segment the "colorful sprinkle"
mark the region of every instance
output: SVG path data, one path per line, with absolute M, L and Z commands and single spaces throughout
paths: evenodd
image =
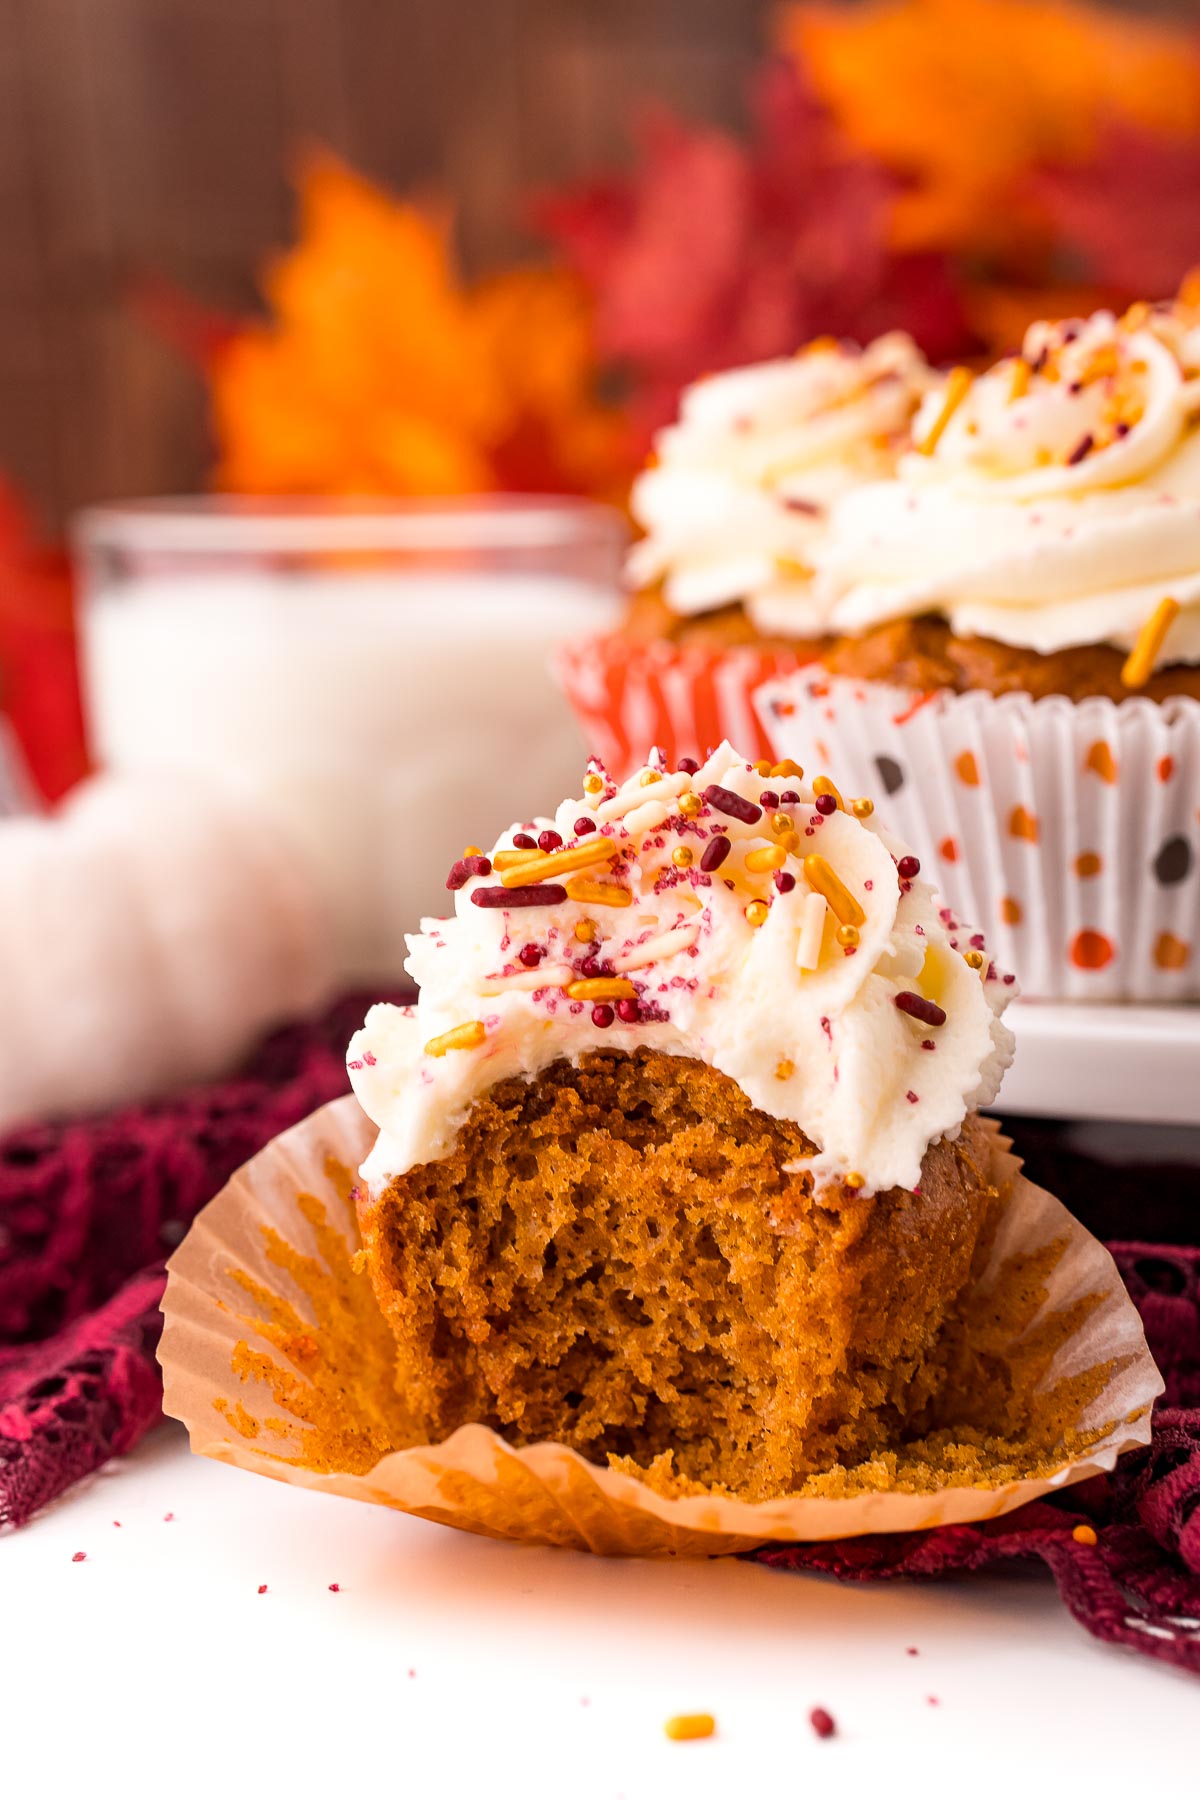
M 510 908 L 521 908 L 558 905 L 567 899 L 570 887 L 548 882 L 537 885 L 526 886 L 478 888 L 472 891 L 471 898 L 473 904 L 485 909 Z
M 1098 1536 L 1093 1527 L 1087 1524 L 1079 1524 L 1072 1529 L 1072 1537 L 1075 1542 L 1083 1546 L 1092 1547 L 1096 1546 L 1098 1542 Z
M 901 879 L 910 881 L 915 879 L 920 873 L 921 866 L 918 858 L 910 854 L 901 857 L 897 864 L 897 871 Z
M 1121 672 L 1121 683 L 1129 689 L 1139 689 L 1148 682 L 1165 639 L 1180 610 L 1179 602 L 1169 596 L 1160 602 L 1143 626 Z
M 831 794 L 820 794 L 815 798 L 814 805 L 817 812 L 826 817 L 831 816 L 838 810 L 836 801 Z
M 692 849 L 685 845 L 677 845 L 672 852 L 672 862 L 677 868 L 686 869 L 692 865 L 694 858 Z
M 810 1711 L 809 1721 L 813 1731 L 822 1740 L 828 1739 L 836 1734 L 836 1723 L 832 1715 L 824 1707 L 815 1707 Z
M 781 868 L 786 859 L 787 852 L 781 843 L 759 847 L 747 853 L 745 860 L 745 868 L 752 873 L 766 873 Z
M 636 990 L 631 982 L 623 978 L 607 977 L 577 979 L 567 984 L 565 991 L 569 999 L 585 1001 L 592 1000 L 614 1000 L 636 997 Z
M 753 927 L 758 928 L 765 924 L 769 914 L 769 908 L 768 903 L 762 900 L 754 900 L 747 905 L 744 910 L 744 915 L 748 923 Z
M 827 797 L 833 800 L 835 810 L 845 810 L 843 799 L 836 785 L 827 777 L 822 775 L 815 778 L 812 784 L 814 795 L 818 797 L 818 805 L 821 798 Z M 827 809 L 820 808 L 823 812 Z
M 946 1023 L 947 1013 L 935 1003 L 912 991 L 901 991 L 895 995 L 894 1000 L 897 1009 L 916 1020 L 930 1027 L 940 1027 Z
M 874 811 L 874 803 L 870 798 L 864 797 L 854 798 L 850 803 L 850 811 L 854 817 L 861 820 L 870 817 Z
M 973 379 L 970 371 L 963 367 L 954 367 L 947 377 L 939 409 L 922 438 L 913 445 L 920 454 L 927 455 L 933 454 L 954 413 L 963 402 L 971 388 Z
M 455 1050 L 469 1050 L 479 1047 L 486 1039 L 486 1030 L 482 1021 L 475 1020 L 459 1025 L 429 1040 L 425 1046 L 425 1054 L 437 1058 Z
M 720 867 L 729 855 L 731 846 L 728 837 L 718 834 L 711 838 L 705 847 L 700 864 L 701 870 L 707 873 L 712 873 Z
M 777 870 L 773 877 L 774 886 L 779 893 L 784 894 L 791 892 L 796 887 L 796 878 L 792 873 L 786 870 Z
M 567 849 L 553 849 L 503 873 L 502 884 L 508 888 L 518 888 L 547 877 L 554 879 L 563 874 L 599 866 L 614 859 L 621 854 L 621 846 L 614 837 L 595 837 L 584 843 Z
M 605 1004 L 598 1004 L 593 1006 L 591 1013 L 592 1024 L 601 1029 L 605 1029 L 611 1026 L 614 1020 L 614 1011 L 611 1005 Z
M 617 883 L 601 882 L 578 874 L 568 881 L 565 890 L 556 890 L 565 897 L 582 904 L 591 904 L 622 908 L 632 904 L 632 890 Z M 549 891 L 551 884 L 547 884 L 546 890 L 529 890 L 530 892 Z
M 822 896 L 841 924 L 860 926 L 866 922 L 866 914 L 857 900 L 849 891 L 825 858 L 816 854 L 808 854 L 803 863 L 804 875 L 810 887 Z
M 698 1740 L 712 1737 L 716 1729 L 715 1719 L 711 1714 L 701 1713 L 689 1715 L 675 1715 L 666 1720 L 664 1726 L 665 1736 L 674 1741 Z
M 717 784 L 711 784 L 705 789 L 703 798 L 713 809 L 748 825 L 756 824 L 762 816 L 762 808 L 738 794 Z

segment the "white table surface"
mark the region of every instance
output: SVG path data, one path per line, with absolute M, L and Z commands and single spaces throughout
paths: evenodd
M 22 1531 L 0 1539 L 0 1790 L 8 1797 L 96 1794 L 249 1796 L 388 1795 L 400 1800 L 517 1795 L 536 1800 L 645 1800 L 799 1796 L 1196 1793 L 1200 1681 L 1093 1642 L 1069 1619 L 1048 1579 L 1029 1572 L 918 1585 L 847 1585 L 731 1561 L 653 1564 L 510 1546 L 234 1471 L 190 1456 L 182 1430 L 171 1425 Z M 670 1743 L 661 1728 L 671 1713 L 713 1711 L 719 1734 L 709 1741 Z M 814 1704 L 833 1712 L 839 1735 L 819 1742 L 807 1722 Z

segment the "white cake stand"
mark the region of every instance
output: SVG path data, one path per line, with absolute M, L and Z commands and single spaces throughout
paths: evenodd
M 1078 1120 L 1103 1120 L 1169 1125 L 1200 1125 L 1200 1006 L 1101 1005 L 1023 1000 L 1014 1004 L 1006 1015 L 1018 1040 L 1015 1061 L 1006 1076 L 996 1106 L 1001 1113 Z

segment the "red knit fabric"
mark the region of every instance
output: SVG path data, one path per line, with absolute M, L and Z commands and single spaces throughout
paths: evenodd
M 95 1121 L 29 1128 L 0 1143 L 0 1525 L 20 1525 L 77 1481 L 128 1449 L 161 1417 L 161 1388 L 154 1354 L 159 1332 L 164 1256 L 234 1169 L 276 1134 L 346 1089 L 343 1048 L 365 1005 L 351 997 L 322 1020 L 275 1033 L 237 1080 Z M 1098 1638 L 1200 1673 L 1200 1249 L 1126 1242 L 1111 1245 L 1167 1385 L 1150 1447 L 1123 1458 L 1114 1473 L 992 1522 L 813 1546 L 771 1547 L 752 1558 L 783 1570 L 814 1570 L 854 1580 L 930 1577 L 990 1567 L 1015 1558 L 1043 1560 L 1073 1616 Z M 1077 1544 L 1071 1533 L 1080 1522 L 1094 1527 L 1097 1544 Z

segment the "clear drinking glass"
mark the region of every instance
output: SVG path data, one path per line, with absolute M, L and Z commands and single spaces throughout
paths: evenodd
M 415 503 L 352 504 L 195 499 L 145 502 L 90 510 L 78 521 L 75 542 L 82 577 L 84 670 L 94 753 L 101 764 L 121 770 L 180 767 L 252 789 L 310 857 L 336 920 L 341 974 L 346 982 L 393 980 L 401 971 L 404 935 L 423 914 L 449 911 L 444 875 L 468 841 L 487 846 L 516 816 L 533 818 L 579 786 L 584 745 L 548 669 L 549 652 L 563 639 L 615 623 L 625 526 L 617 512 L 581 500 L 488 497 Z

